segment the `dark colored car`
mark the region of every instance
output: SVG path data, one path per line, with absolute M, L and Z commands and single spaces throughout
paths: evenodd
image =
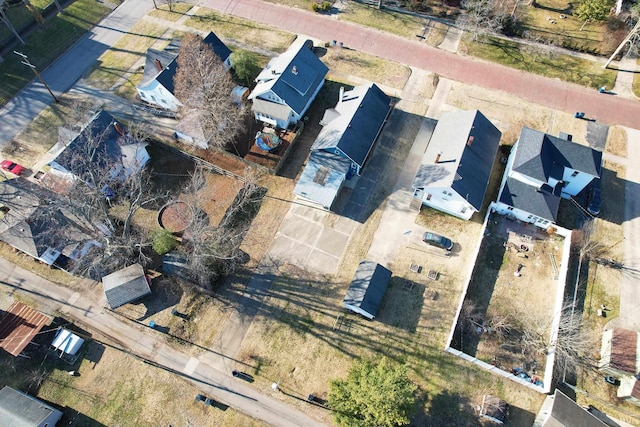
M 11 173 L 15 175 L 21 175 L 24 171 L 24 167 L 14 162 L 5 159 L 0 162 L 0 168 Z
M 608 383 L 613 385 L 618 386 L 620 385 L 620 380 L 614 377 L 609 375 L 610 376 L 604 376 L 604 380 Z
M 600 180 L 598 179 L 592 184 L 590 193 L 589 194 L 589 202 L 587 207 L 587 211 L 592 215 L 596 216 L 600 213 L 601 203 L 601 195 Z
M 423 240 L 426 244 L 443 249 L 450 251 L 453 247 L 453 242 L 449 239 L 440 235 L 430 232 L 425 232 L 423 236 Z

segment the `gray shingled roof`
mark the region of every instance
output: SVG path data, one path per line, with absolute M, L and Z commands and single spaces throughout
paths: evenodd
M 337 197 L 352 163 L 348 159 L 334 154 L 321 151 L 313 151 L 293 191 L 294 194 L 300 195 L 321 205 L 329 210 Z
M 152 293 L 145 275 L 143 267 L 139 264 L 135 264 L 110 274 L 102 278 L 102 282 L 107 300 L 111 308 L 113 309 Z
M 537 188 L 512 178 L 508 178 L 506 182 L 499 201 L 506 204 L 544 219 L 555 222 L 556 220 L 561 197 L 558 191 L 560 186 L 555 189 L 550 189 L 550 192 L 539 191 Z
M 486 191 L 502 133 L 478 110 L 464 111 L 460 110 L 444 113 L 438 122 L 436 126 L 413 183 L 413 188 L 451 188 L 468 201 L 475 209 L 480 210 Z M 439 162 L 435 164 L 435 158 L 441 153 Z M 468 144 L 470 137 L 474 139 Z
M 177 69 L 177 58 L 181 39 L 173 39 L 170 43 L 163 51 L 151 48 L 147 50 L 143 77 L 139 86 L 143 86 L 155 79 L 171 93 L 173 94 L 174 88 L 174 79 Z M 230 56 L 231 50 L 211 31 L 203 40 L 214 52 L 223 63 Z M 162 69 L 160 72 L 155 64 L 156 59 L 160 61 Z
M 560 390 L 556 389 L 554 396 L 553 406 L 550 416 L 542 427 L 606 427 L 605 423 L 601 421 L 574 401 L 561 392 Z
M 345 297 L 343 301 L 345 305 L 351 305 L 359 308 L 373 316 L 377 314 L 392 275 L 391 271 L 381 265 L 371 261 L 361 261 Z
M 260 73 L 256 79 L 257 85 L 249 96 L 252 100 L 268 92 L 272 91 L 290 107 L 296 114 L 301 114 L 318 87 L 323 85 L 328 68 L 313 52 L 313 43 L 310 39 L 300 43 L 296 42 L 285 52 L 269 61 L 267 65 Z
M 6 386 L 0 390 L 0 425 L 4 426 L 19 427 L 36 427 L 54 412 L 59 414 L 58 420 L 62 416 L 62 412 L 33 397 Z
M 589 147 L 546 134 L 523 126 L 518 142 L 516 154 L 511 169 L 540 181 L 548 182 L 550 177 L 562 181 L 564 168 L 569 168 L 583 172 L 599 178 L 601 173 L 602 153 Z
M 333 151 L 338 150 L 362 168 L 368 156 L 391 108 L 391 100 L 376 84 L 362 85 L 345 92 L 331 114 L 324 116 L 332 118 L 323 128 L 312 146 L 313 151 L 318 150 Z

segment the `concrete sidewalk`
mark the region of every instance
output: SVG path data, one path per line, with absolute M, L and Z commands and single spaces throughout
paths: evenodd
M 291 427 L 308 426 L 323 426 L 320 422 L 274 398 L 269 397 L 234 379 L 229 372 L 221 372 L 198 358 L 194 358 L 167 345 L 161 333 L 142 325 L 131 322 L 125 322 L 111 314 L 104 308 L 102 295 L 96 292 L 99 285 L 94 282 L 89 291 L 82 294 L 55 284 L 0 257 L 0 283 L 8 293 L 10 297 L 16 294 L 27 296 L 38 304 L 40 310 L 49 313 L 62 312 L 84 327 L 101 333 L 122 346 L 123 350 L 152 365 L 176 374 L 193 383 L 198 389 L 220 401 L 253 417 L 275 426 Z

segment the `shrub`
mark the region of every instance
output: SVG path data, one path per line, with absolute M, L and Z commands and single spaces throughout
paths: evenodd
M 153 250 L 159 255 L 163 255 L 175 248 L 178 242 L 171 232 L 165 229 L 156 229 L 151 233 L 152 246 Z

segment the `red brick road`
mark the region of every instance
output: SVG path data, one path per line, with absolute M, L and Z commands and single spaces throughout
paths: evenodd
M 336 40 L 342 42 L 347 47 L 433 72 L 450 79 L 491 89 L 501 90 L 535 103 L 570 113 L 583 110 L 588 117 L 610 125 L 616 124 L 636 128 L 640 126 L 640 102 L 600 93 L 596 90 L 511 69 L 503 66 L 458 55 L 373 29 L 356 25 L 309 11 L 272 4 L 261 0 L 200 0 L 200 5 L 225 13 L 327 41 Z

